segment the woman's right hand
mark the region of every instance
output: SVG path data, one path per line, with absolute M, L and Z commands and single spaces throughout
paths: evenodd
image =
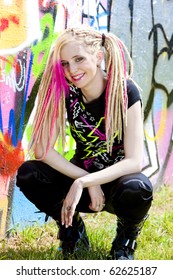
M 72 226 L 73 215 L 74 215 L 76 207 L 81 197 L 83 191 L 83 187 L 79 180 L 75 180 L 71 186 L 68 193 L 67 194 L 64 200 L 63 205 L 61 212 L 61 219 L 62 225 L 66 225 L 64 226 L 66 227 Z

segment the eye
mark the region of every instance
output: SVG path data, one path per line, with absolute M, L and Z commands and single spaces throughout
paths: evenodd
M 75 60 L 75 62 L 82 62 L 84 59 L 84 57 L 77 57 Z
M 61 61 L 61 64 L 63 68 L 67 67 L 69 63 L 65 61 Z

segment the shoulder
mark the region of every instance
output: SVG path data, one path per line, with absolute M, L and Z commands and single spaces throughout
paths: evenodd
M 128 103 L 128 108 L 129 108 L 135 103 L 140 100 L 142 105 L 142 99 L 139 89 L 136 84 L 135 84 L 133 80 L 128 79 L 127 82 L 127 87 Z

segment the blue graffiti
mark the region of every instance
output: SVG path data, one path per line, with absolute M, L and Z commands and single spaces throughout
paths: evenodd
M 15 118 L 15 114 L 13 109 L 11 109 L 10 112 L 9 118 L 8 131 L 8 136 L 11 138 L 12 144 L 15 148 L 17 145 L 16 133 Z
M 96 21 L 98 22 L 100 18 L 107 16 L 109 16 L 109 13 L 105 12 L 103 12 L 101 13 L 96 15 L 96 17 L 91 17 L 90 15 L 91 20 L 90 25 L 92 28 L 94 26 Z M 104 30 L 102 29 L 107 30 L 107 25 L 103 26 L 99 25 L 99 30 Z
M 19 128 L 18 137 L 18 141 L 21 141 L 23 132 L 23 128 L 25 113 L 26 105 L 28 94 L 29 83 L 31 75 L 31 71 L 33 62 L 33 55 L 31 52 L 29 64 L 28 73 L 26 84 L 25 90 L 23 103 L 21 112 L 21 116 Z
M 0 105 L 0 130 L 2 133 L 3 135 L 3 128 L 2 115 L 1 102 Z
M 20 122 L 19 126 L 18 137 L 16 135 L 16 128 L 15 113 L 14 109 L 11 109 L 9 114 L 8 131 L 8 135 L 10 138 L 12 142 L 13 147 L 16 147 L 19 142 L 21 141 L 23 134 L 23 128 L 25 113 L 27 99 L 28 95 L 29 83 L 31 75 L 31 72 L 33 60 L 33 54 L 31 54 L 29 63 L 28 74 L 25 89 L 23 102 L 22 106 Z M 3 124 L 2 111 L 1 106 L 1 102 L 0 105 L 0 131 L 4 134 Z

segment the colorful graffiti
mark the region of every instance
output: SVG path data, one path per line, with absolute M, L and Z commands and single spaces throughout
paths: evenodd
M 173 28 L 173 19 L 171 15 L 173 11 L 173 1 L 165 0 L 146 0 L 144 5 L 143 1 L 132 0 L 127 1 L 114 1 L 112 5 L 111 16 L 110 31 L 114 32 L 123 39 L 130 50 L 134 63 L 134 78 L 142 89 L 142 94 L 144 106 L 145 151 L 145 155 L 143 171 L 153 182 L 155 189 L 159 189 L 161 185 L 166 184 L 173 185 L 173 170 L 172 166 L 173 158 L 173 84 Z
M 107 3 L 111 1 L 91 1 L 75 0 L 63 1 L 41 0 L 37 1 L 33 0 L 0 0 L 0 238 L 4 235 L 11 222 L 16 223 L 16 216 L 21 216 L 17 210 L 17 208 L 21 210 L 20 205 L 24 205 L 22 210 L 24 214 L 24 208 L 28 209 L 32 206 L 18 193 L 15 187 L 15 173 L 17 169 L 25 159 L 30 132 L 31 127 L 30 123 L 39 84 L 51 46 L 60 31 L 64 29 L 68 26 L 75 26 L 80 24 L 91 25 L 98 29 L 103 29 L 107 30 L 110 5 Z M 71 153 L 74 144 L 69 135 L 69 130 L 67 127 L 67 136 L 69 144 L 67 148 L 67 158 L 70 149 Z M 23 217 L 26 221 L 29 216 Z M 32 214 L 34 212 L 32 207 Z
M 146 0 L 144 4 L 136 0 L 123 1 L 115 0 L 65 0 L 0 0 L 0 238 L 3 237 L 8 228 L 18 223 L 23 224 L 43 219 L 41 214 L 34 214 L 37 210 L 24 198 L 15 185 L 15 172 L 17 168 L 25 158 L 30 132 L 35 100 L 40 81 L 51 46 L 61 30 L 67 27 L 82 24 L 89 25 L 101 30 L 110 31 L 118 35 L 127 44 L 134 62 L 134 77 L 143 90 L 142 94 L 144 106 L 145 136 L 145 155 L 143 172 L 149 176 L 156 188 L 163 184 L 173 184 L 173 172 L 172 168 L 173 156 L 172 146 L 173 142 L 173 71 L 173 32 L 172 28 L 173 24 L 172 14 L 173 10 L 173 2 L 168 0 Z M 74 144 L 67 129 L 68 144 L 66 157 L 70 156 Z

